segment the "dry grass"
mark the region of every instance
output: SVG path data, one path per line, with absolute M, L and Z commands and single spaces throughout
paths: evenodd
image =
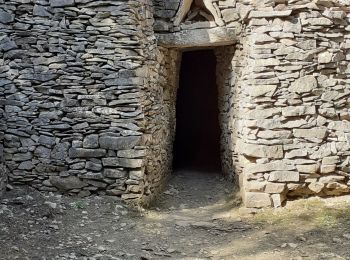
M 279 209 L 268 209 L 260 212 L 251 218 L 250 221 L 261 224 L 267 224 L 283 226 L 298 226 L 303 225 L 316 227 L 333 226 L 350 222 L 350 202 L 345 200 L 331 203 L 325 199 L 313 198 L 311 199 L 296 201 L 289 203 L 286 207 Z

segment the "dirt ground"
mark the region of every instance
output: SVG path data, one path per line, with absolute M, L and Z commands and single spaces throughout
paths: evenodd
M 94 196 L 86 198 L 71 197 L 54 194 L 43 194 L 29 188 L 17 187 L 5 194 L 5 198 L 0 203 L 0 259 L 136 259 L 140 260 L 155 259 L 302 259 L 350 259 L 350 195 L 339 198 L 321 199 L 315 198 L 288 203 L 284 208 L 276 210 L 266 210 L 254 215 L 243 215 L 239 210 L 239 202 L 233 195 L 232 185 L 218 175 L 209 174 L 199 174 L 195 172 L 180 172 L 172 177 L 167 188 L 154 206 L 146 210 L 132 210 L 115 198 L 104 196 Z

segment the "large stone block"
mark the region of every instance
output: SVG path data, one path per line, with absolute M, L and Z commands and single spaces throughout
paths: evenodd
M 296 165 L 297 170 L 301 173 L 312 174 L 319 172 L 320 166 L 320 165 L 316 163 L 311 163 L 313 164 L 306 164 Z
M 323 139 L 325 138 L 327 133 L 327 129 L 323 128 L 314 128 L 310 129 L 295 129 L 293 130 L 293 134 L 295 137 L 304 138 L 314 138 Z
M 55 146 L 54 147 L 51 153 L 51 157 L 52 159 L 61 160 L 65 160 L 67 158 L 68 154 L 68 150 L 70 146 L 71 145 L 67 142 L 63 143 L 60 143 Z
M 289 171 L 294 170 L 296 169 L 294 165 L 288 164 L 285 162 L 281 160 L 277 161 L 275 161 L 263 164 L 257 164 L 253 163 L 249 164 L 245 167 L 244 166 L 243 172 L 246 174 L 251 174 L 267 172 L 274 171 L 281 171 L 285 170 Z
M 99 143 L 101 148 L 113 150 L 126 150 L 131 149 L 140 143 L 141 138 L 140 137 L 140 136 L 117 137 L 109 136 L 103 136 L 99 138 Z
M 309 189 L 315 193 L 316 193 L 316 194 L 321 192 L 325 186 L 325 184 L 324 183 L 316 182 L 312 182 L 314 183 L 310 183 L 308 187 Z
M 126 178 L 127 176 L 127 172 L 125 170 L 115 169 L 108 169 L 108 168 L 104 170 L 104 177 L 109 178 L 115 179 Z
M 273 207 L 277 208 L 282 206 L 283 203 L 286 199 L 286 195 L 283 193 L 279 194 L 272 194 L 271 197 L 273 205 Z
M 104 149 L 92 149 L 78 148 L 74 148 L 74 147 L 69 150 L 69 157 L 72 158 L 97 158 L 102 157 L 106 155 L 106 150 Z
M 294 171 L 273 171 L 275 172 L 271 172 L 269 177 L 269 181 L 274 182 L 298 182 L 300 178 L 300 176 L 298 172 Z
M 80 189 L 88 185 L 77 177 L 73 176 L 63 177 L 55 176 L 51 176 L 49 179 L 50 182 L 53 186 L 62 191 L 67 191 L 73 189 Z
M 305 76 L 298 79 L 294 82 L 293 82 L 289 88 L 289 91 L 299 93 L 305 93 L 310 92 L 319 86 L 318 85 L 316 78 L 314 76 L 308 75 L 309 76 Z
M 239 140 L 237 143 L 236 147 L 236 151 L 247 156 L 255 157 L 260 158 L 272 158 L 276 159 L 283 158 L 284 154 L 282 145 L 273 145 L 269 146 L 265 145 L 252 144 L 244 143 L 243 141 Z
M 2 23 L 6 24 L 10 23 L 14 21 L 14 15 L 8 12 L 3 10 L 4 9 L 0 9 L 0 23 Z
M 98 148 L 99 146 L 99 139 L 97 134 L 94 134 L 86 136 L 83 142 L 83 147 L 86 148 Z
M 143 160 L 141 159 L 134 159 L 122 158 L 112 157 L 110 158 L 103 158 L 102 160 L 103 166 L 119 167 L 134 168 L 139 168 L 142 166 L 143 162 Z
M 328 128 L 332 130 L 347 132 L 350 132 L 350 122 L 348 121 L 342 120 L 344 121 L 333 121 L 329 123 Z
M 72 6 L 74 4 L 74 0 L 50 0 L 50 5 L 53 7 L 61 7 Z
M 284 183 L 275 183 L 269 182 L 266 184 L 265 191 L 267 193 L 282 193 L 285 189 L 286 188 L 286 184 Z
M 258 208 L 271 207 L 272 204 L 270 195 L 266 193 L 254 192 L 245 192 L 245 193 L 243 196 L 243 200 L 245 207 L 250 208 Z

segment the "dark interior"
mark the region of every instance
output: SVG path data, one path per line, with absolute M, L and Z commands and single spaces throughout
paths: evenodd
M 216 81 L 216 58 L 213 50 L 201 50 L 195 51 L 184 52 L 182 56 L 180 75 L 179 87 L 177 95 L 176 113 L 176 133 L 174 145 L 174 153 L 173 166 L 174 170 L 186 169 L 199 171 L 212 172 L 221 172 L 220 147 L 220 134 L 218 104 L 218 97 Z

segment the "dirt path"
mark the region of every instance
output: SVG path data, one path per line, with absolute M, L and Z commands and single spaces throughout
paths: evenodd
M 218 175 L 189 172 L 180 172 L 171 179 L 167 188 L 156 204 L 150 209 L 139 212 L 130 210 L 115 198 L 98 196 L 86 198 L 69 197 L 51 194 L 43 194 L 27 188 L 17 188 L 5 194 L 5 199 L 0 202 L 0 259 L 156 259 L 311 259 L 350 259 L 350 197 L 323 200 L 315 199 L 289 203 L 285 208 L 278 210 L 268 210 L 253 216 L 240 216 L 237 202 L 232 196 L 232 185 L 224 180 Z

